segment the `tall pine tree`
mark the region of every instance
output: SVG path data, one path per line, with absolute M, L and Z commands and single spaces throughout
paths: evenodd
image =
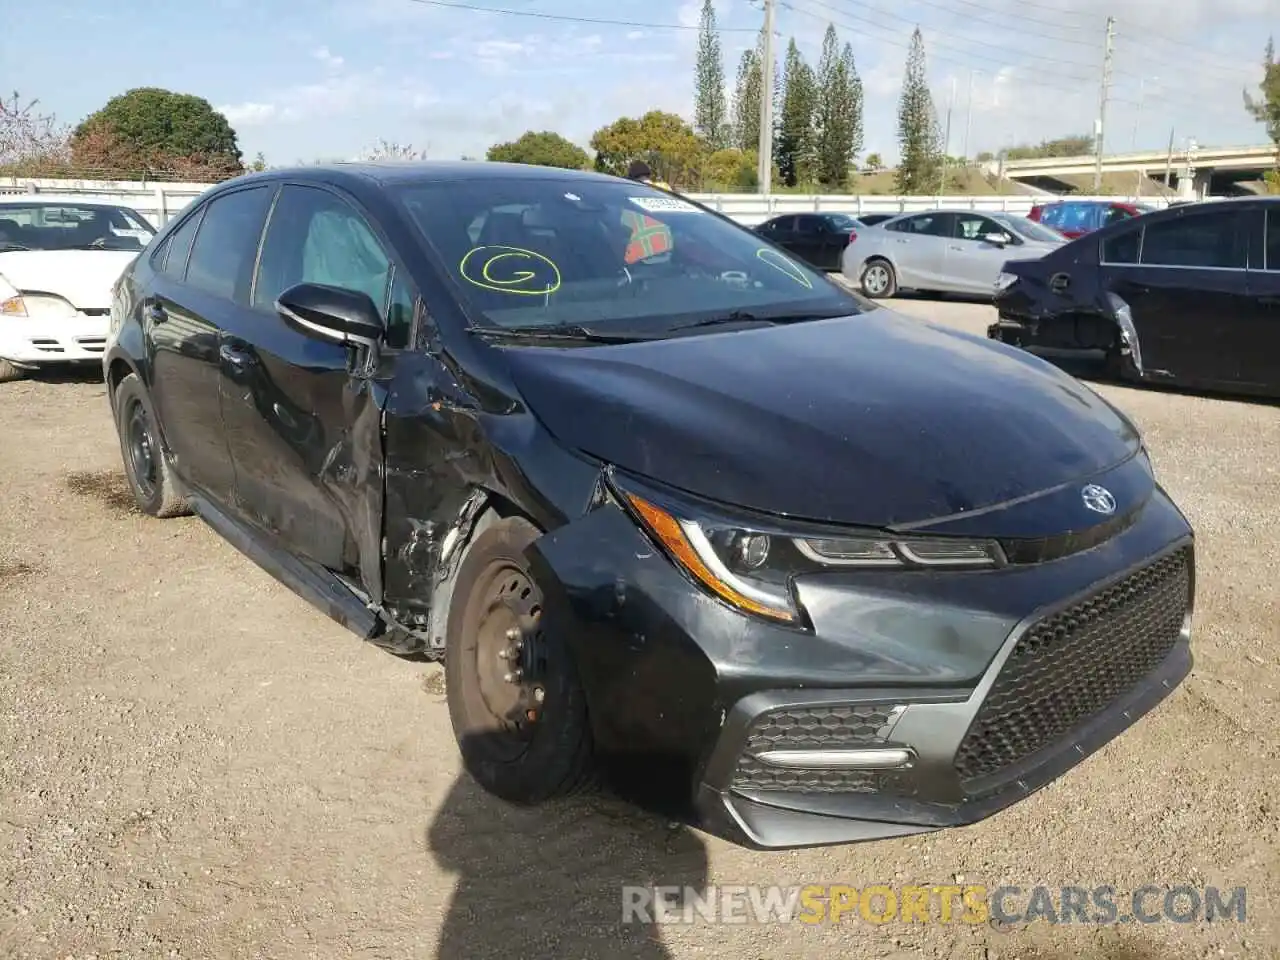
M 758 49 L 744 51 L 739 64 L 735 89 L 733 108 L 734 112 L 734 145 L 744 151 L 752 151 L 758 148 L 760 112 L 760 94 L 762 82 L 761 60 Z
M 783 92 L 779 123 L 779 134 L 775 154 L 780 177 L 786 186 L 793 187 L 800 183 L 808 182 L 812 176 L 815 156 L 814 121 L 817 98 L 816 82 L 812 69 L 804 60 L 794 39 L 791 39 L 786 53 L 783 82 Z
M 840 190 L 847 186 L 855 154 L 862 146 L 862 86 L 856 70 L 851 46 L 846 44 L 841 51 L 834 26 L 829 25 L 824 38 L 818 72 L 818 106 L 816 122 L 816 155 L 818 180 L 825 188 Z
M 899 138 L 901 157 L 896 176 L 896 188 L 900 195 L 927 194 L 937 189 L 941 172 L 941 139 L 936 112 L 928 84 L 924 45 L 921 30 L 917 27 L 913 33 L 907 59 L 903 87 L 898 114 Z
M 760 111 L 763 82 L 763 65 L 764 35 L 763 29 L 758 37 L 755 48 L 744 52 L 739 65 L 734 101 L 734 132 L 733 145 L 745 151 L 754 151 L 758 149 Z M 781 78 L 775 61 L 773 72 L 773 88 L 772 93 L 776 128 L 781 89 Z
M 695 74 L 695 131 L 704 138 L 714 151 L 727 145 L 727 116 L 724 72 L 714 6 L 712 0 L 703 0 Z

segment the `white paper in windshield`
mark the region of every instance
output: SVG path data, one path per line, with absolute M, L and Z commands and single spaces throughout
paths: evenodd
M 644 210 L 651 213 L 665 213 L 698 212 L 698 208 L 686 201 L 672 197 L 629 197 L 629 201 Z

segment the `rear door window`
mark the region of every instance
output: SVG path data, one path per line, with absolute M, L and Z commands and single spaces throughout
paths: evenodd
M 267 211 L 275 187 L 264 185 L 238 191 L 216 198 L 209 203 L 195 238 L 187 271 L 187 283 L 215 296 L 234 299 L 238 291 L 246 289 L 249 281 Z
M 1142 232 L 1141 228 L 1136 228 L 1123 231 L 1104 238 L 1101 244 L 1101 260 L 1102 264 L 1127 265 L 1134 265 L 1138 263 Z
M 189 255 L 204 212 L 203 210 L 197 210 L 172 233 L 166 242 L 166 248 L 159 264 L 162 272 L 176 280 L 182 281 L 185 277 Z
M 1223 210 L 1190 214 L 1146 225 L 1141 252 L 1141 264 L 1153 266 L 1188 267 L 1227 269 L 1245 269 L 1248 261 L 1249 216 L 1244 212 Z

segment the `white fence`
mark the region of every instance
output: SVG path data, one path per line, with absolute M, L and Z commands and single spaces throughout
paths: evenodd
M 753 194 L 688 194 L 691 198 L 708 205 L 745 225 L 754 225 L 779 214 L 813 212 L 837 212 L 851 214 L 894 213 L 941 208 L 953 208 L 1026 214 L 1036 203 L 1050 202 L 1052 198 L 1023 195 L 991 196 L 944 196 L 804 195 L 776 194 L 768 198 Z M 159 228 L 209 187 L 205 184 L 185 183 L 156 183 L 0 178 L 0 195 L 32 194 L 45 198 L 62 198 L 120 204 L 136 210 Z M 1118 200 L 1135 198 L 1071 196 L 1072 200 Z M 1144 197 L 1141 202 L 1158 207 L 1166 205 L 1166 200 Z

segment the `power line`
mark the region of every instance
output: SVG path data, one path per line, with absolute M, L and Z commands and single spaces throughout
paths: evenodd
M 851 18 L 882 30 L 893 30 L 893 28 L 855 12 L 842 8 L 835 7 L 823 0 L 804 0 L 804 1 Z M 982 53 L 934 40 L 929 46 L 951 51 L 970 57 L 981 57 L 985 65 L 990 63 L 990 53 L 993 48 L 990 44 L 983 44 L 984 49 Z M 1055 63 L 1080 69 L 1095 70 L 1096 64 L 1085 64 L 1077 61 L 1057 60 L 1038 56 L 1036 63 Z M 1076 81 L 1081 84 L 1092 83 L 1093 79 L 1082 75 L 1058 73 L 1063 79 Z M 880 10 L 885 15 L 914 27 L 916 22 Z M 1014 63 L 1007 66 L 1020 67 L 1028 67 L 1028 63 Z M 851 30 L 859 29 L 846 23 L 842 25 Z M 1049 85 L 1056 89 L 1072 89 L 1054 85 Z M 965 61 L 963 65 L 972 66 L 971 62 Z M 906 48 L 906 44 L 896 44 Z M 1024 81 L 1019 82 L 1033 82 L 1029 80 Z
M 816 5 L 862 22 L 882 27 L 883 25 L 856 12 L 842 7 L 838 8 L 822 0 L 806 0 Z M 1096 64 L 1039 56 L 1035 60 L 1040 64 L 1046 63 L 1088 70 L 1096 69 Z M 936 40 L 932 42 L 934 46 L 972 56 L 976 55 L 974 51 L 960 48 Z M 914 28 L 918 22 L 883 10 L 876 10 L 882 15 L 897 20 Z M 1079 75 L 1061 74 L 1064 78 L 1086 83 L 1092 82 L 1091 78 Z M 987 56 L 992 48 L 990 44 L 983 43 Z M 1011 66 L 1029 66 L 1025 63 L 1011 64 Z
M 1031 86 L 1063 93 L 1079 94 L 1081 90 L 1080 84 L 1091 83 L 1095 81 L 1075 77 L 1069 78 L 1078 81 L 1078 85 L 1066 85 L 1060 82 L 1054 82 L 1019 76 L 1017 80 L 1018 85 Z M 856 32 L 864 32 L 861 28 L 823 14 L 814 12 L 795 6 L 795 0 L 782 0 L 782 5 L 793 12 L 822 23 L 829 23 Z M 931 61 L 938 61 L 990 74 L 989 57 L 982 57 L 981 66 L 975 67 L 973 60 L 963 60 L 930 52 L 929 57 Z M 905 50 L 909 50 L 909 43 L 900 40 L 877 36 L 871 39 Z M 863 22 L 881 31 L 890 32 L 895 29 L 863 18 Z M 971 51 L 959 51 L 972 57 L 979 56 Z M 1041 113 L 1040 108 L 1036 108 L 1036 113 Z M 818 0 L 807 0 L 807 2 L 818 2 Z
M 696 31 L 700 29 L 699 25 L 644 22 L 550 14 L 538 12 L 489 7 L 445 0 L 408 0 L 420 4 L 476 12 L 564 22 L 627 27 L 638 29 L 662 29 Z M 728 33 L 759 33 L 755 28 L 721 28 L 719 32 Z
M 1008 25 L 1011 20 L 1027 23 L 1047 26 L 1056 29 L 1063 29 L 1083 34 L 1089 29 L 1082 26 L 1070 26 L 1019 14 L 1015 17 L 1001 16 L 996 21 L 954 10 L 944 4 L 930 0 L 915 0 L 915 4 L 933 8 L 980 23 L 988 23 L 1009 29 Z M 1070 38 L 1033 31 L 1018 29 L 1020 35 L 1042 38 L 1057 42 L 1085 46 L 1091 49 L 1096 49 L 1096 40 Z M 969 0 L 951 0 L 954 3 L 980 10 L 989 11 L 989 5 Z M 865 8 L 884 13 L 880 8 L 869 6 Z

